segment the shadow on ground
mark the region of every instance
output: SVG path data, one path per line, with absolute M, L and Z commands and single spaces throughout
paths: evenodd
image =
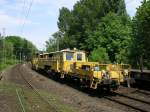
M 39 73 L 39 75 L 41 75 L 56 82 L 61 84 L 66 85 L 81 92 L 85 93 L 92 97 L 97 97 L 102 98 L 106 96 L 116 96 L 117 94 L 112 91 L 102 90 L 103 89 L 99 90 L 101 89 L 97 90 L 94 90 L 89 88 L 81 87 L 81 86 L 77 80 L 69 79 L 63 78 L 65 79 L 61 79 L 57 77 L 51 77 L 53 76 L 41 70 L 35 72 Z

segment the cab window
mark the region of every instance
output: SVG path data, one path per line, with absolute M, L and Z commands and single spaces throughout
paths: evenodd
M 49 54 L 49 56 L 47 57 L 52 58 L 53 56 L 53 54 Z
M 73 60 L 73 53 L 66 53 L 66 60 Z
M 88 65 L 82 65 L 81 69 L 84 70 L 90 71 L 90 66 Z
M 77 61 L 82 61 L 82 54 L 77 54 Z
M 44 58 L 44 56 L 42 55 L 40 55 L 40 58 Z
M 94 71 L 100 71 L 100 67 L 99 66 L 95 66 L 94 69 Z

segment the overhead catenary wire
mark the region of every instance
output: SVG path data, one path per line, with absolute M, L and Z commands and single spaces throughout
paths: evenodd
M 24 16 L 25 12 L 26 0 L 22 0 L 24 1 L 21 3 L 23 3 L 19 16 L 20 20 L 19 23 L 22 24 L 23 21 L 22 21 L 24 17 L 21 16 Z M 21 27 L 21 25 L 19 26 Z M 20 28 L 19 29 L 20 31 Z
M 23 20 L 21 30 L 21 34 L 23 35 L 24 28 L 26 21 L 28 18 L 31 11 L 32 5 L 33 7 L 34 0 L 31 0 L 31 1 L 27 10 L 26 15 L 25 13 L 25 18 Z M 27 3 L 24 2 L 23 8 L 24 6 L 23 10 L 25 10 L 25 4 Z
M 31 11 L 31 10 L 34 0 L 30 0 L 32 1 L 28 0 L 31 2 L 29 2 L 29 7 L 28 5 L 27 1 L 26 3 L 27 0 L 24 0 L 23 3 L 22 7 L 21 16 L 23 14 L 24 17 L 23 17 L 20 22 L 21 26 L 20 33 L 23 37 L 24 32 L 23 34 L 24 30 L 24 28 L 27 20 Z M 22 54 L 21 50 L 19 54 L 20 60 L 21 63 L 22 58 L 21 58 L 23 54 Z

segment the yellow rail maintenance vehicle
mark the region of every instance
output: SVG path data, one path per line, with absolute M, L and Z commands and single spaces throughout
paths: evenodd
M 130 72 L 126 70 L 126 73 L 122 65 L 104 64 L 100 64 L 97 62 L 89 62 L 84 51 L 76 50 L 75 48 L 74 50 L 66 49 L 64 50 L 58 51 L 57 52 L 45 53 L 37 55 L 36 58 L 33 58 L 32 63 L 32 67 L 36 69 L 36 70 L 41 69 L 48 71 L 48 73 L 54 76 L 58 76 L 61 78 L 77 79 L 80 83 L 86 87 L 94 89 L 105 88 L 109 89 L 113 89 L 113 90 L 118 88 L 121 82 L 124 82 L 124 75 L 128 76 L 128 72 Z
M 97 62 L 76 62 L 74 66 L 75 66 L 73 71 L 74 75 L 73 76 L 80 78 L 81 82 L 87 86 L 93 89 L 105 88 L 106 89 L 111 90 L 109 89 L 115 90 L 119 87 L 121 83 L 123 83 L 127 82 L 130 77 L 129 76 L 130 66 L 126 65 L 112 64 L 100 64 Z M 129 87 L 129 82 L 128 85 Z
M 57 73 L 61 73 L 59 74 L 61 78 L 64 78 L 65 75 L 68 74 L 72 73 L 72 68 L 74 64 L 74 62 L 86 62 L 87 60 L 86 61 L 86 56 L 84 55 L 86 55 L 84 51 L 76 50 L 65 49 L 65 50 L 58 51 L 49 53 L 45 53 L 36 55 L 36 56 L 37 57 L 33 58 L 32 63 L 32 67 L 36 69 L 36 70 L 43 69 L 48 70 L 50 72 L 55 73 L 53 72 Z
M 131 82 L 130 78 L 131 66 L 128 64 L 108 64 L 106 67 L 106 69 L 107 73 L 111 76 L 112 80 L 113 80 L 117 81 L 118 85 L 123 84 L 127 84 L 128 87 L 130 87 L 130 80 Z

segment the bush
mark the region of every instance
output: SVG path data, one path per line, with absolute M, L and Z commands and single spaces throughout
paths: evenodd
M 101 63 L 109 63 L 110 62 L 109 57 L 107 53 L 105 48 L 99 47 L 98 48 L 93 50 L 90 55 L 89 58 L 91 61 L 97 61 Z

